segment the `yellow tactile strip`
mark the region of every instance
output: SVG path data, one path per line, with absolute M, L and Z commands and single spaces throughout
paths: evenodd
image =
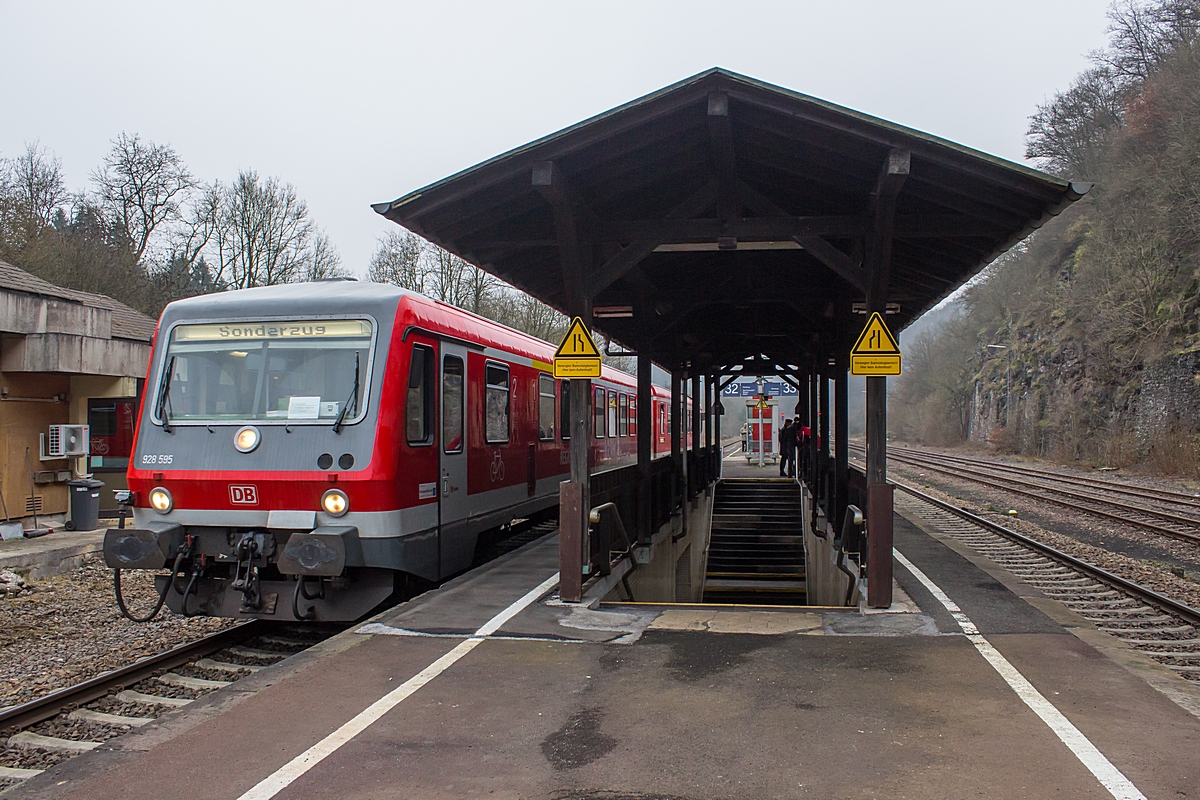
M 705 631 L 717 633 L 765 634 L 772 635 L 791 633 L 801 633 L 811 635 L 823 635 L 823 618 L 821 614 L 808 612 L 744 610 L 725 610 L 689 608 L 685 609 L 666 609 L 649 625 L 650 630 L 672 630 Z

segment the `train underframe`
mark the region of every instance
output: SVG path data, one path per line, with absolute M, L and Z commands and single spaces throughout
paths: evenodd
M 353 526 L 329 526 L 307 531 L 293 531 L 194 526 L 152 522 L 144 528 L 111 529 L 106 533 L 103 551 L 107 565 L 118 570 L 154 570 L 159 599 L 173 612 L 186 616 L 211 616 L 281 620 L 354 621 L 397 595 L 412 595 L 416 583 L 427 589 L 430 582 L 393 568 L 365 564 L 357 531 Z

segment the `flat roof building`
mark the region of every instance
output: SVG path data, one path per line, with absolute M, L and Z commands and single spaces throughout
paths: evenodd
M 114 507 L 111 489 L 123 488 L 141 391 L 155 329 L 155 320 L 109 297 L 57 286 L 0 260 L 0 494 L 10 519 L 25 518 L 34 514 L 66 515 L 68 498 L 65 482 L 79 472 L 91 472 L 106 484 L 101 507 Z M 85 459 L 48 458 L 42 439 L 52 424 L 90 424 L 90 454 Z

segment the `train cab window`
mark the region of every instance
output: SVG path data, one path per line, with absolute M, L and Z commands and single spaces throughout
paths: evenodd
M 619 397 L 619 435 L 625 437 L 629 435 L 629 399 L 628 395 L 622 393 Z
M 617 437 L 619 432 L 618 427 L 618 412 L 617 393 L 609 390 L 608 395 L 608 437 Z
M 561 383 L 561 419 L 560 430 L 561 438 L 565 441 L 570 439 L 570 379 L 564 379 Z
M 605 390 L 601 388 L 596 388 L 594 394 L 594 435 L 596 439 L 601 439 L 605 437 L 606 401 L 606 395 Z
M 509 441 L 510 421 L 510 373 L 507 367 L 496 364 L 488 363 L 486 367 L 485 427 L 487 443 L 504 443 Z
M 464 444 L 464 405 L 463 401 L 465 369 L 463 360 L 459 356 L 445 355 L 443 363 L 442 408 L 442 440 L 445 453 L 462 453 Z
M 538 378 L 538 400 L 539 440 L 547 441 L 555 439 L 555 382 L 552 376 L 542 374 Z
M 635 395 L 630 395 L 628 401 L 628 435 L 632 437 L 637 437 L 637 399 Z
M 406 431 L 408 444 L 427 445 L 432 443 L 434 407 L 433 393 L 434 371 L 435 361 L 432 349 L 421 345 L 414 345 L 412 352 L 406 407 Z
M 659 404 L 658 408 L 659 412 L 658 416 L 659 432 L 660 436 L 665 436 L 668 430 L 665 404 Z

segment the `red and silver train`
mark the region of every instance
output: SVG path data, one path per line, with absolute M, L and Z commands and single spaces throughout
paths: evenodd
M 434 583 L 470 567 L 480 534 L 556 505 L 559 483 L 568 477 L 570 382 L 552 378 L 552 345 L 449 305 L 387 285 L 334 281 L 252 289 L 186 299 L 169 304 L 159 321 L 129 473 L 134 526 L 106 534 L 103 555 L 119 580 L 122 569 L 172 570 L 156 578 L 161 600 L 178 614 L 281 619 L 354 620 L 388 599 L 406 574 Z M 638 435 L 652 435 L 655 458 L 669 453 L 669 393 L 654 388 L 651 432 L 637 430 L 636 381 L 608 367 L 593 384 L 591 462 L 595 472 L 636 462 Z

